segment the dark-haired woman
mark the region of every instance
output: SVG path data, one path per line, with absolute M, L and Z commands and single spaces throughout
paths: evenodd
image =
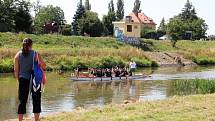
M 33 60 L 35 56 L 35 51 L 32 50 L 32 45 L 33 43 L 31 39 L 27 38 L 23 40 L 22 46 L 22 50 L 17 53 L 14 59 L 14 72 L 16 80 L 19 82 L 19 88 L 18 92 L 19 100 L 18 113 L 18 117 L 19 121 L 22 121 L 23 119 L 23 114 L 27 113 L 26 112 L 26 105 L 28 98 L 29 92 L 33 93 L 32 94 L 33 104 L 33 112 L 35 117 L 35 121 L 39 121 L 39 117 L 41 112 L 41 88 L 35 92 L 32 88 L 32 83 L 30 82 L 32 77 L 33 61 L 36 61 L 34 60 Z M 39 54 L 38 55 L 38 59 L 42 68 L 45 69 L 46 65 Z

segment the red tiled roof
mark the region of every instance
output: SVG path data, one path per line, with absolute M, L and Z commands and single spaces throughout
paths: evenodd
M 143 13 L 138 13 L 138 16 L 134 15 L 136 14 L 132 12 L 133 13 L 131 13 L 127 16 L 131 16 L 133 22 L 147 24 L 152 24 L 156 25 L 156 24 L 152 19 L 148 17 Z

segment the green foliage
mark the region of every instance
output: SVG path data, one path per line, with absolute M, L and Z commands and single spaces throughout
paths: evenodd
M 103 26 L 96 12 L 86 11 L 85 16 L 81 18 L 78 22 L 78 26 L 79 24 L 80 28 L 83 28 L 83 32 L 91 36 L 92 37 L 97 37 L 102 35 L 103 31 Z
M 199 65 L 210 65 L 215 64 L 215 58 L 205 57 L 195 57 L 194 56 L 193 61 Z
M 204 22 L 206 21 L 200 18 L 199 19 L 191 21 L 190 23 L 189 21 L 189 27 L 192 32 L 192 38 L 198 40 L 202 38 L 205 38 L 206 34 L 206 32 L 208 28 L 207 24 Z
M 170 19 L 170 20 L 167 26 L 167 32 L 172 38 L 174 47 L 177 41 L 177 40 L 186 39 L 198 39 L 205 38 L 206 32 L 208 28 L 207 25 L 203 19 L 199 18 L 196 14 L 195 9 L 189 1 L 190 0 L 187 0 L 187 2 L 185 5 L 185 6 L 180 14 Z M 186 36 L 188 31 L 190 35 L 191 33 L 191 37 Z
M 63 10 L 59 7 L 55 7 L 51 5 L 47 5 L 49 6 L 43 7 L 41 8 L 39 12 L 35 17 L 34 24 L 35 22 L 34 27 L 34 33 L 42 33 L 43 31 L 43 26 L 46 24 L 44 23 L 51 22 L 57 22 L 55 23 L 60 24 L 63 20 L 64 22 L 64 14 Z
M 62 26 L 61 24 L 61 34 L 64 35 L 68 36 L 72 34 L 71 31 L 71 25 L 67 24 L 63 24 Z
M 136 62 L 138 68 L 139 67 L 151 67 L 152 66 L 152 62 L 144 58 L 138 58 L 135 57 L 131 59 Z
M 14 17 L 15 19 L 15 26 L 16 32 L 21 32 L 19 31 L 30 33 L 32 28 L 31 29 L 32 24 L 33 20 L 32 22 L 32 17 L 31 17 L 29 9 L 31 5 L 30 2 L 22 1 L 20 1 L 19 5 L 17 7 L 17 11 Z
M 81 27 L 81 24 L 80 26 L 78 22 L 80 21 L 79 20 L 85 16 L 85 11 L 86 13 L 84 6 L 82 4 L 82 0 L 80 0 L 80 2 L 78 4 L 76 12 L 73 18 L 72 27 L 72 34 L 75 35 L 84 35 L 83 28 L 83 23 Z
M 171 85 L 173 90 L 175 94 L 182 95 L 199 94 L 208 94 L 215 93 L 215 80 L 209 80 L 199 79 L 195 79 L 193 80 L 179 80 L 173 81 Z
M 1 59 L 0 62 L 0 73 L 4 73 L 13 72 L 13 62 L 11 58 L 4 58 L 6 59 Z
M 116 66 L 120 67 L 124 67 L 126 64 L 123 60 L 122 58 L 118 57 L 114 56 L 116 57 L 110 57 L 112 56 L 108 57 L 105 57 L 100 60 L 100 64 L 101 62 L 100 67 L 101 68 L 111 68 Z
M 104 15 L 103 18 L 104 34 L 105 35 L 113 35 L 113 27 L 114 27 L 112 23 L 114 21 L 116 21 L 116 14 L 115 13 L 113 0 L 111 0 L 111 1 L 108 5 L 108 10 L 109 10 L 107 15 Z
M 185 32 L 186 31 L 184 22 L 178 17 L 177 16 L 175 17 L 170 19 L 170 20 L 167 26 L 167 31 L 168 35 L 170 35 L 173 48 L 174 46 L 175 48 L 176 44 L 177 41 L 182 39 Z
M 184 24 L 182 20 L 178 17 L 177 16 L 175 17 L 170 19 L 170 20 L 167 27 L 167 31 L 170 36 L 171 36 L 172 40 L 177 40 L 182 39 L 184 32 L 185 34 Z
M 151 39 L 149 38 L 153 39 L 157 39 L 157 34 L 156 30 L 153 29 L 147 26 L 142 26 L 141 33 L 141 38 L 144 38 Z
M 85 0 L 85 6 L 84 6 L 86 11 L 91 10 L 91 6 L 89 2 L 89 0 Z
M 158 38 L 166 34 L 167 32 L 166 33 L 167 29 L 167 26 L 165 22 L 165 21 L 164 17 L 161 21 L 161 22 L 157 30 Z
M 111 68 L 117 66 L 122 68 L 129 65 L 128 64 L 129 60 L 126 60 L 119 56 L 111 56 L 93 57 L 89 58 L 83 57 L 73 57 L 63 56 L 59 56 L 57 60 L 56 59 L 56 64 L 59 66 L 56 68 L 63 70 L 72 70 L 79 66 L 82 68 Z M 153 63 L 148 60 L 147 60 L 144 58 L 133 58 L 135 62 L 136 62 L 138 67 L 150 67 L 152 64 Z
M 108 15 L 103 16 L 103 21 L 104 29 L 108 30 L 105 32 L 105 35 L 113 35 L 113 27 L 114 27 L 112 23 L 112 22 L 116 20 L 116 17 L 114 12 L 108 12 Z
M 135 0 L 133 11 L 135 13 L 140 13 L 141 11 L 140 7 L 141 5 L 141 1 L 139 0 Z
M 9 31 L 14 31 L 16 29 L 18 32 L 21 31 L 29 32 L 31 26 L 32 20 L 31 16 L 29 12 L 30 7 L 30 3 L 26 1 L 22 0 L 1 0 L 0 5 L 0 24 L 1 26 L 0 31 L 4 32 Z
M 14 27 L 14 16 L 16 12 L 16 5 L 14 1 L 15 0 L 3 0 L 3 1 L 1 0 L 0 5 L 0 23 L 5 26 L 3 30 L 1 31 L 12 31 Z
M 183 9 L 182 8 L 182 13 L 179 14 L 180 18 L 184 21 L 189 20 L 194 20 L 198 19 L 198 15 L 197 17 L 195 9 L 192 4 L 189 0 L 187 0 L 187 1 Z
M 108 5 L 108 12 L 115 12 L 113 0 L 111 0 L 109 4 Z
M 35 35 L 20 33 L 21 34 L 7 33 L 0 33 L 0 42 L 4 46 L 1 46 L 0 51 L 0 57 L 3 61 L 7 58 L 12 59 L 21 47 L 22 40 L 25 38 L 31 38 L 33 41 L 33 49 L 39 52 L 42 56 L 47 64 L 49 70 L 63 69 L 64 70 L 71 70 L 75 68 L 79 65 L 84 68 L 90 67 L 97 68 L 102 68 L 118 66 L 124 67 L 128 63 L 130 59 L 135 57 L 138 62 L 140 66 L 149 66 L 149 60 L 145 56 L 143 51 L 126 44 L 118 41 L 114 38 L 101 37 L 97 38 L 97 37 L 92 38 L 90 37 L 72 36 L 52 35 L 48 34 L 44 35 Z M 11 70 L 12 73 L 11 66 L 7 66 L 7 64 L 2 64 L 4 67 L 4 71 Z M 11 63 L 12 65 L 12 60 Z
M 124 1 L 122 0 L 118 0 L 117 3 L 117 8 L 116 15 L 116 19 L 119 21 L 123 19 L 124 17 Z

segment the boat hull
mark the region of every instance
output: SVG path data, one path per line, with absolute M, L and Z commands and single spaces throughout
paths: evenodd
M 128 76 L 130 77 L 125 78 L 127 77 L 111 77 L 113 78 L 109 77 L 77 77 L 79 78 L 75 77 L 71 77 L 71 80 L 76 81 L 105 81 L 120 80 L 132 80 L 145 78 L 147 76 Z

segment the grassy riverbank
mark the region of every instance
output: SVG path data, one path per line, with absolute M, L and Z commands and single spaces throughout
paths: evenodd
M 117 65 L 122 67 L 128 64 L 129 60 L 133 59 L 133 60 L 137 62 L 138 67 L 147 67 L 156 66 L 157 64 L 148 59 L 144 54 L 142 50 L 118 41 L 116 39 L 109 37 L 101 37 L 97 38 L 83 37 L 68 36 L 56 35 L 34 35 L 19 33 L 21 34 L 9 33 L 0 33 L 0 73 L 5 72 L 12 72 L 13 68 L 13 61 L 12 59 L 17 51 L 20 50 L 21 46 L 22 40 L 27 37 L 32 38 L 34 42 L 33 46 L 35 50 L 39 51 L 47 63 L 49 70 L 56 69 L 70 70 L 74 69 L 77 65 L 81 65 L 83 67 L 102 67 L 100 68 L 108 67 L 112 67 Z M 170 52 L 177 52 L 185 56 L 184 57 L 193 61 L 200 65 L 215 64 L 215 41 L 178 41 L 175 48 L 171 47 L 171 42 L 169 41 L 148 40 L 144 39 L 143 42 L 148 44 L 142 44 L 141 48 L 151 51 Z
M 113 38 L 103 37 L 98 38 L 82 37 L 67 36 L 57 35 L 34 35 L 26 34 L 4 33 L 0 33 L 0 72 L 12 72 L 13 65 L 12 60 L 15 54 L 21 47 L 22 40 L 27 37 L 31 38 L 34 42 L 33 48 L 41 53 L 41 54 L 47 63 L 49 69 L 56 69 L 71 70 L 80 65 L 83 67 L 102 67 L 100 68 L 116 66 L 117 65 L 122 67 L 128 64 L 129 60 L 134 59 L 137 63 L 139 67 L 147 66 L 149 67 L 155 64 L 147 58 L 142 50 L 138 49 L 126 44 L 117 41 Z
M 169 52 L 177 52 L 182 54 L 186 58 L 191 60 L 199 65 L 215 64 L 215 41 L 191 41 L 181 40 L 177 42 L 176 47 L 177 48 L 173 48 L 170 41 L 166 41 L 160 40 L 161 41 L 155 40 L 144 40 L 145 43 L 149 43 L 148 44 L 147 48 L 152 51 Z
M 47 117 L 42 119 L 42 121 L 97 121 L 214 121 L 215 119 L 215 113 L 214 109 L 215 103 L 214 98 L 215 100 L 215 95 L 213 94 L 211 95 L 200 95 L 181 97 L 174 97 L 170 99 L 159 101 L 145 102 L 130 104 L 114 105 L 110 105 L 106 106 L 103 108 L 95 108 L 90 110 L 78 109 L 73 112 L 69 113 L 63 113 L 58 115 L 52 116 Z

